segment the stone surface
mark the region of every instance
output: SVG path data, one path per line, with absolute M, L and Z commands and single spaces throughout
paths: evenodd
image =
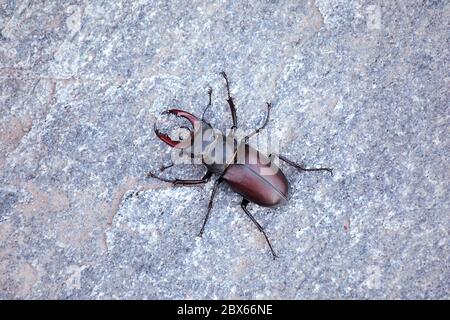
M 0 298 L 106 299 L 111 298 L 292 298 L 450 298 L 449 231 L 449 29 L 450 7 L 447 1 L 259 1 L 248 4 L 238 1 L 100 1 L 0 1 Z M 249 205 L 249 209 L 265 228 L 280 258 L 274 262 L 261 235 L 241 210 L 239 196 L 224 185 L 220 189 L 203 238 L 197 238 L 213 183 L 202 187 L 176 188 L 144 176 L 170 160 L 170 150 L 153 135 L 153 124 L 161 111 L 173 105 L 200 115 L 206 105 L 208 84 L 214 89 L 213 106 L 207 113 L 208 120 L 221 130 L 231 126 L 224 86 L 219 71 L 227 71 L 238 111 L 238 123 L 244 130 L 256 127 L 264 117 L 266 100 L 274 104 L 268 131 L 285 155 L 308 166 L 333 166 L 335 174 L 301 173 L 282 164 L 291 183 L 290 200 L 286 206 L 270 209 Z M 165 171 L 166 177 L 199 177 L 204 169 L 182 165 Z

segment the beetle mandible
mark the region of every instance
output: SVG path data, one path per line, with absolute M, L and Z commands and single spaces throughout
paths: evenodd
M 162 114 L 172 114 L 187 119 L 192 125 L 192 130 L 188 128 L 191 138 L 179 141 L 173 140 L 166 134 L 159 132 L 155 122 L 154 132 L 164 142 L 174 148 L 185 150 L 192 158 L 199 157 L 208 170 L 202 178 L 193 180 L 179 179 L 167 179 L 149 171 L 147 176 L 176 185 L 184 186 L 206 184 L 214 175 L 219 176 L 215 181 L 208 205 L 206 215 L 198 236 L 202 236 L 211 212 L 214 198 L 221 183 L 226 182 L 236 192 L 242 196 L 241 207 L 246 214 L 264 236 L 275 260 L 277 256 L 264 229 L 247 209 L 247 205 L 252 202 L 265 207 L 272 207 L 280 205 L 287 201 L 289 184 L 284 174 L 272 161 L 272 156 L 276 156 L 281 160 L 301 171 L 327 171 L 333 174 L 332 169 L 323 167 L 319 168 L 306 168 L 280 154 L 270 154 L 268 157 L 255 149 L 248 144 L 249 138 L 255 135 L 265 128 L 268 123 L 272 105 L 267 102 L 267 112 L 265 120 L 261 127 L 244 137 L 241 141 L 237 141 L 235 134 L 237 123 L 236 108 L 230 93 L 230 88 L 228 78 L 225 72 L 220 72 L 224 79 L 228 95 L 227 100 L 231 114 L 233 124 L 231 128 L 230 135 L 226 136 L 212 127 L 204 118 L 205 111 L 212 105 L 212 88 L 208 89 L 209 101 L 201 119 L 185 111 L 177 109 L 169 109 Z M 173 163 L 168 166 L 162 166 L 161 172 L 174 165 Z M 241 161 L 236 161 L 239 157 L 237 150 L 241 150 Z M 261 175 L 261 169 L 265 169 L 266 174 Z M 213 152 L 219 147 L 218 140 L 221 152 Z M 193 147 L 196 143 L 200 148 Z

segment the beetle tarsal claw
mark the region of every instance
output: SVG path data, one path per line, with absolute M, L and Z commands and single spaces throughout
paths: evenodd
M 155 174 L 150 171 L 149 172 L 148 171 L 146 175 L 148 179 L 150 177 L 154 178 L 155 176 Z

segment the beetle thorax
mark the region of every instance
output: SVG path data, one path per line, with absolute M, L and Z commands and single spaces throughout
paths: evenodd
M 218 174 L 224 172 L 227 166 L 232 163 L 236 154 L 237 146 L 237 141 L 232 134 L 226 135 L 226 136 L 221 133 L 216 135 L 213 142 L 209 144 L 204 150 L 202 156 L 202 160 L 205 165 L 212 171 Z
M 213 129 L 209 124 L 203 122 L 201 127 L 191 136 L 192 142 L 190 146 L 184 149 L 185 154 L 190 154 L 190 157 L 198 160 L 205 165 L 212 171 L 221 174 L 229 164 L 232 163 L 237 149 L 237 142 L 232 134 L 225 135 L 217 129 Z

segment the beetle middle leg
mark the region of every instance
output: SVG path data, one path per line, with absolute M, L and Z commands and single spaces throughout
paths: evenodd
M 251 219 L 258 229 L 264 236 L 268 244 L 274 259 L 278 258 L 263 228 L 250 213 L 247 208 L 246 208 L 249 202 L 247 199 L 243 198 L 242 202 L 241 203 L 241 207 L 249 218 Z
M 248 143 L 249 139 L 250 138 L 255 135 L 257 134 L 267 126 L 270 116 L 270 110 L 271 112 L 272 104 L 270 103 L 266 103 L 267 107 L 267 110 L 266 117 L 262 126 L 257 129 L 250 134 L 244 137 L 245 144 L 246 143 Z
M 216 194 L 218 188 L 221 182 L 222 183 L 224 178 L 220 177 L 215 181 L 214 185 L 208 205 L 208 207 L 206 215 L 201 229 L 198 235 L 200 237 L 202 236 L 207 222 L 209 218 L 213 203 L 213 200 Z
M 321 168 L 306 168 L 298 164 L 291 160 L 290 160 L 283 156 L 279 154 L 270 154 L 269 157 L 270 158 L 274 155 L 276 155 L 278 158 L 292 166 L 301 171 L 326 171 L 332 174 L 333 176 L 333 169 L 331 168 L 319 167 Z
M 231 96 L 230 91 L 229 83 L 228 78 L 225 72 L 223 71 L 222 70 L 221 74 L 224 78 L 225 79 L 228 97 L 227 101 L 229 105 L 232 117 L 233 125 L 231 129 L 234 130 L 237 128 L 237 121 L 236 110 L 233 99 Z
M 211 171 L 207 171 L 205 175 L 200 179 L 169 179 L 161 177 L 151 172 L 147 172 L 147 177 L 151 177 L 159 180 L 164 182 L 168 182 L 173 184 L 176 185 L 193 185 L 204 184 L 208 182 L 211 178 L 213 173 Z

